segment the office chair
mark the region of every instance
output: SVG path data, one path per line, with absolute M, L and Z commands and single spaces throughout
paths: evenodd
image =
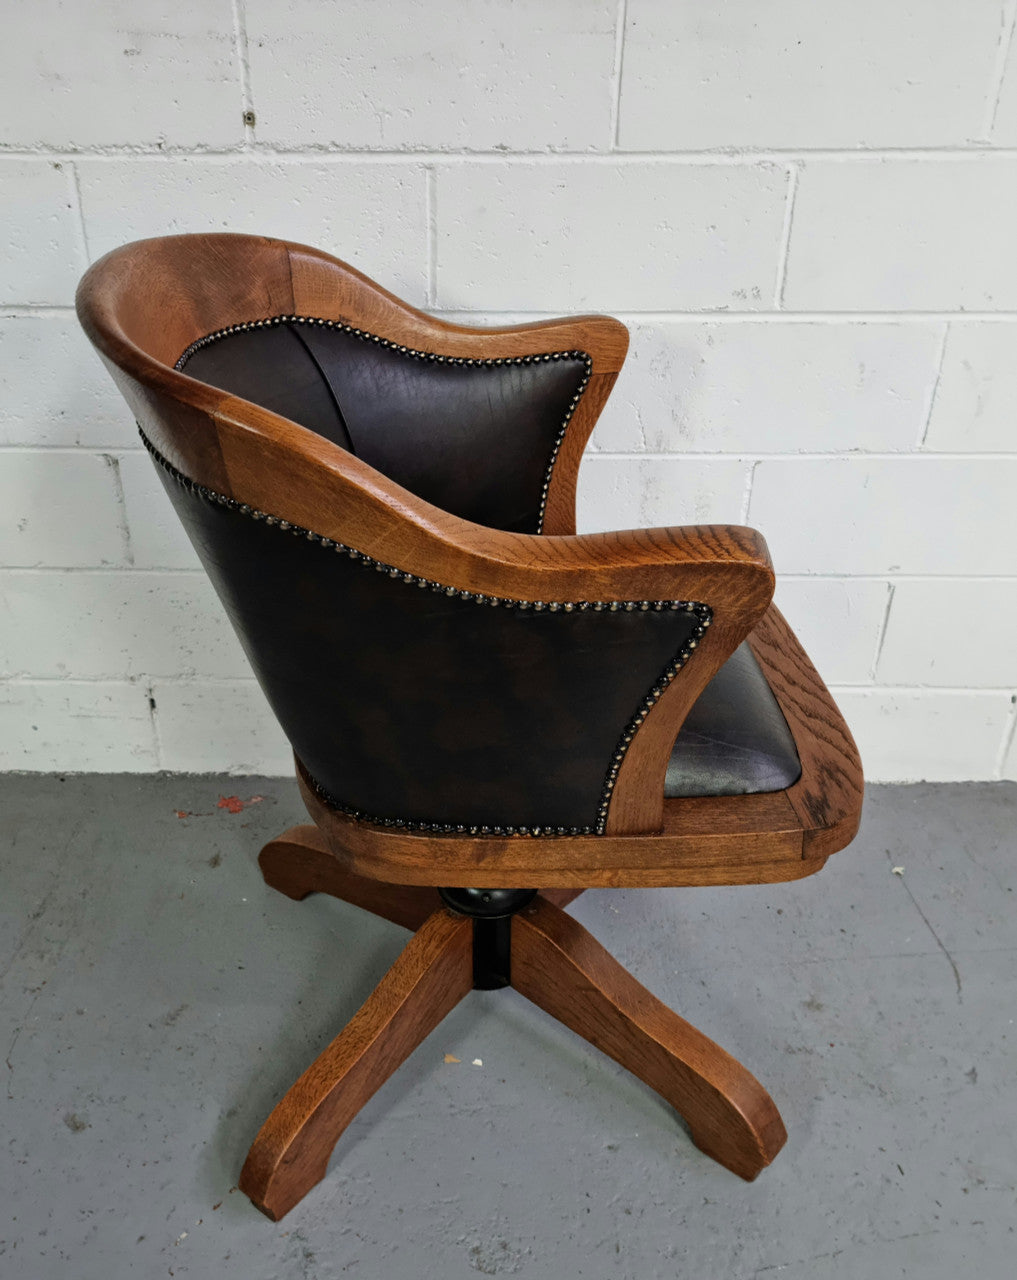
M 813 874 L 856 833 L 863 781 L 855 745 L 829 693 L 772 601 L 774 578 L 764 539 L 750 528 L 718 525 L 575 535 L 575 488 L 582 451 L 627 353 L 627 330 L 613 318 L 586 316 L 495 329 L 455 326 L 415 310 L 346 264 L 309 247 L 255 236 L 210 234 L 149 239 L 113 251 L 89 269 L 78 290 L 78 317 L 133 411 L 164 486 L 215 586 L 295 754 L 299 786 L 313 823 L 289 829 L 260 852 L 266 883 L 294 899 L 324 891 L 414 930 L 404 952 L 350 1023 L 283 1097 L 254 1140 L 239 1185 L 268 1216 L 279 1219 L 324 1177 L 331 1148 L 359 1108 L 470 989 L 512 986 L 648 1083 L 682 1114 L 697 1147 L 743 1178 L 755 1178 L 787 1136 L 774 1102 L 745 1068 L 641 987 L 564 909 L 586 887 L 721 885 L 789 881 Z

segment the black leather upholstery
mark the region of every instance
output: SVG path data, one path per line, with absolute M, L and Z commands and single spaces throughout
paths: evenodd
M 769 686 L 747 643 L 740 646 L 707 686 L 691 710 L 677 738 L 666 774 L 665 797 L 748 794 L 783 790 L 796 782 L 801 772 L 800 761 L 789 728 Z
M 264 328 L 236 331 L 190 353 L 182 367 L 189 375 L 263 405 L 336 442 L 417 495 L 453 514 L 495 528 L 520 532 L 539 532 L 542 495 L 552 456 L 574 399 L 586 379 L 586 361 L 576 356 L 532 363 L 444 363 L 418 358 L 337 328 L 286 323 Z
M 214 504 L 166 476 L 167 489 L 221 596 L 283 729 L 314 778 L 335 800 L 370 816 L 415 822 L 497 826 L 594 826 L 607 771 L 621 734 L 650 687 L 693 631 L 688 613 L 541 613 L 486 607 L 420 590 Z M 272 409 L 345 447 L 412 491 L 447 510 L 492 527 L 535 530 L 547 463 L 586 366 L 574 359 L 526 365 L 446 365 L 425 361 L 335 328 L 284 323 L 231 333 L 193 351 L 182 364 L 188 374 Z M 667 771 L 665 796 L 744 794 L 785 789 L 801 772 L 788 725 L 747 645 L 742 645 L 700 696 L 677 739 Z
M 631 719 L 666 667 L 698 627 L 698 619 L 686 610 L 541 612 L 481 604 L 413 584 L 209 500 L 160 469 L 167 491 L 219 594 L 282 728 L 313 777 L 334 799 L 369 816 L 413 822 L 500 826 L 595 827 L 611 759 Z

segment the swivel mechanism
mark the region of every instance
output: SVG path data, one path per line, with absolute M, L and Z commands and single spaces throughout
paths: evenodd
M 415 931 L 404 951 L 348 1025 L 290 1089 L 265 1122 L 248 1155 L 238 1185 L 271 1218 L 280 1219 L 325 1176 L 331 1151 L 344 1129 L 370 1097 L 470 990 L 511 986 L 639 1077 L 681 1112 L 697 1147 L 738 1175 L 750 1181 L 773 1159 L 787 1138 L 781 1118 L 767 1092 L 743 1066 L 645 990 L 564 908 L 583 891 L 578 889 L 440 889 L 384 883 L 353 873 L 316 826 L 296 826 L 266 845 L 259 859 L 266 883 L 295 900 L 317 891 L 338 897 Z
M 530 904 L 537 895 L 537 889 L 438 888 L 439 896 L 450 909 L 473 920 L 473 964 L 474 988 L 480 990 L 495 990 L 511 984 L 511 939 L 512 917 Z

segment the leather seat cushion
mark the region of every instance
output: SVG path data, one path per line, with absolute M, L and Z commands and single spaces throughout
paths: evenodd
M 791 732 L 770 687 L 747 643 L 742 644 L 707 686 L 691 710 L 677 738 L 666 772 L 665 798 L 763 793 L 783 790 L 797 782 L 802 770 Z

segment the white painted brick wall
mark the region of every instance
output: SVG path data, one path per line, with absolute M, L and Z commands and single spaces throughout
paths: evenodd
M 160 760 L 163 769 L 182 772 L 228 771 L 234 773 L 262 772 L 272 774 L 292 773 L 293 767 L 292 751 L 256 682 L 249 678 L 235 681 L 154 682 L 151 690 L 158 733 Z
M 20 567 L 49 566 L 86 567 L 128 564 L 128 554 L 119 498 L 116 460 L 109 455 L 85 451 L 14 449 L 4 451 L 0 473 L 0 563 Z
M 65 305 L 72 302 L 77 279 L 87 264 L 82 231 L 74 193 L 74 171 L 69 163 L 46 159 L 26 159 L 0 156 L 0 243 L 4 248 L 0 261 L 0 305 Z
M 1017 309 L 1017 256 L 1014 252 L 1012 209 L 1017 201 L 1017 168 L 1012 159 L 986 155 L 971 157 L 951 152 L 915 159 L 892 156 L 852 161 L 805 160 L 798 180 L 784 294 L 785 306 L 807 310 L 883 311 L 1012 311 Z
M 963 575 L 970 572 L 1003 576 L 1013 571 L 1017 536 L 1017 456 L 1004 459 L 935 457 L 912 458 L 868 456 L 839 459 L 764 459 L 755 466 L 748 520 L 765 531 L 776 565 L 785 572 L 806 573 Z
M 486 307 L 514 310 L 532 308 L 538 299 L 541 309 L 604 308 L 615 310 L 757 310 L 768 306 L 773 295 L 788 179 L 784 167 L 766 163 L 735 166 L 662 165 L 645 161 L 524 163 L 506 160 L 500 163 L 444 165 L 437 168 L 437 302 L 454 309 L 480 299 Z
M 146 451 L 137 449 L 133 452 L 119 455 L 118 460 L 123 493 L 124 519 L 130 543 L 132 564 L 138 569 L 190 569 L 201 572 L 200 562 L 167 497 L 159 476 Z
M 381 17 L 376 0 L 349 0 L 340 7 L 315 0 L 245 0 L 252 93 L 257 104 L 259 140 L 278 146 L 442 150 L 600 150 L 610 129 L 617 3 L 613 0 L 488 0 L 459 4 L 444 13 L 428 0 L 399 0 Z
M 671 458 L 607 457 L 587 454 L 582 462 L 577 507 L 577 522 L 581 532 L 705 523 L 740 523 L 749 467 L 744 461 Z
M 896 778 L 905 759 L 914 775 L 929 781 L 947 781 L 973 777 L 984 778 L 998 777 L 1000 742 L 1007 732 L 1013 715 L 1012 699 L 1007 693 L 982 691 L 863 690 L 834 687 L 833 692 L 854 733 L 870 779 Z
M 1004 688 L 1012 681 L 1017 645 L 1017 583 L 1013 580 L 938 579 L 902 580 L 894 588 L 892 605 L 894 626 L 888 632 L 879 657 L 876 675 L 878 684 L 900 685 L 917 684 L 958 688 L 974 686 L 985 688 Z M 965 619 L 953 645 L 943 645 L 937 635 L 944 618 Z
M 893 588 L 886 582 L 877 579 L 804 577 L 780 576 L 775 595 L 776 603 L 790 622 L 825 681 L 831 685 L 871 685 Z
M 941 370 L 925 442 L 926 449 L 960 453 L 981 452 L 1013 452 L 1015 439 L 1015 407 L 1017 403 L 1017 324 L 999 321 L 951 324 L 947 335 Z
M 632 149 L 931 147 L 965 144 L 981 136 L 985 109 L 985 80 L 991 71 L 999 39 L 1000 0 L 966 0 L 961 4 L 908 0 L 857 0 L 839 5 L 808 0 L 786 0 L 761 6 L 757 0 L 629 0 L 624 89 L 620 111 L 620 143 Z
M 275 235 L 309 244 L 342 244 L 367 273 L 384 274 L 392 288 L 416 303 L 424 302 L 427 278 L 426 178 L 423 166 L 402 164 L 316 163 L 301 158 L 267 161 L 256 155 L 161 159 L 140 157 L 129 160 L 83 159 L 76 162 L 85 235 L 94 258 L 128 240 L 161 234 L 219 230 Z
M 246 658 L 209 581 L 203 573 L 184 572 L 32 571 L 0 570 L 0 586 L 4 623 L 0 638 L 0 676 L 17 678 L 34 677 L 106 680 L 121 678 L 251 678 Z
M 783 452 L 910 451 L 923 432 L 937 372 L 943 325 L 892 322 L 775 324 L 762 319 L 735 323 L 672 321 L 633 325 L 629 355 L 612 397 L 611 407 L 597 427 L 592 447 L 617 452 Z
M 138 437 L 132 420 L 109 394 L 110 379 L 74 317 L 62 311 L 25 310 L 15 315 L 0 316 L 0 445 L 40 446 L 137 447 Z
M 212 147 L 239 143 L 243 137 L 242 117 L 236 110 L 235 42 L 231 0 L 200 0 L 166 6 L 135 0 L 105 0 L 100 4 L 70 4 L 65 0 L 33 0 L 32 4 L 6 7 L 4 73 L 0 80 L 0 141 L 10 146 L 71 147 L 126 143 Z
M 155 731 L 147 691 L 135 682 L 62 680 L 0 681 L 0 770 L 91 770 L 111 772 L 148 772 L 159 768 Z
M 70 309 L 81 270 L 105 250 L 137 236 L 227 227 L 306 240 L 344 256 L 416 304 L 493 321 L 591 308 L 615 312 L 632 328 L 632 352 L 580 474 L 581 528 L 747 519 L 767 535 L 781 579 L 777 596 L 855 726 L 870 779 L 1017 778 L 1017 177 L 1017 0 L 863 0 L 841 7 L 807 0 L 684 0 L 465 0 L 457 6 L 317 0 L 109 0 L 100 6 L 41 1 L 11 11 L 0 79 L 0 569 L 0 768 L 289 770 L 289 753 L 142 449 L 126 409 L 79 332 Z

